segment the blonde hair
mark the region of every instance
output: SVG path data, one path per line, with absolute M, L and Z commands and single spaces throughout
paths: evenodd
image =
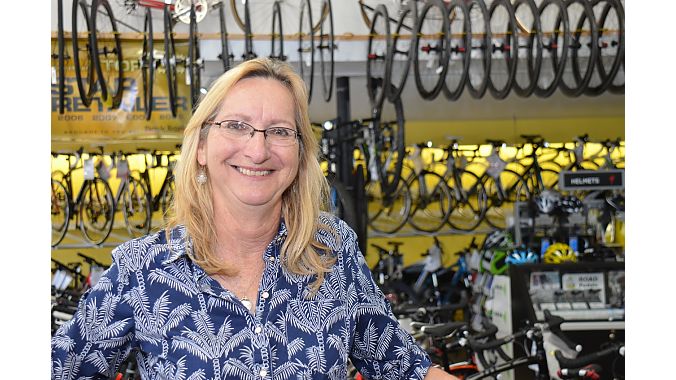
M 307 97 L 304 83 L 288 64 L 266 58 L 259 58 L 241 63 L 215 80 L 207 93 L 200 101 L 185 129 L 180 158 L 175 169 L 175 190 L 173 208 L 174 214 L 168 223 L 167 232 L 181 224 L 185 226 L 191 247 L 188 251 L 192 259 L 208 273 L 232 273 L 237 271 L 237 264 L 223 262 L 213 255 L 213 247 L 217 238 L 214 224 L 212 192 L 209 183 L 200 186 L 196 180 L 199 167 L 197 153 L 200 142 L 207 137 L 210 128 L 204 123 L 211 120 L 219 113 L 222 103 L 231 88 L 244 78 L 259 77 L 277 80 L 289 90 L 294 100 L 296 113 L 295 120 L 297 129 L 300 134 L 299 151 L 299 168 L 296 178 L 282 196 L 282 214 L 287 230 L 287 236 L 282 246 L 280 255 L 281 261 L 290 272 L 301 275 L 317 275 L 317 280 L 312 285 L 313 292 L 320 288 L 325 273 L 329 272 L 336 259 L 332 255 L 320 254 L 316 251 L 328 249 L 314 238 L 319 229 L 335 234 L 328 227 L 319 224 L 320 211 L 327 209 L 328 185 L 319 164 L 319 147 L 309 120 Z

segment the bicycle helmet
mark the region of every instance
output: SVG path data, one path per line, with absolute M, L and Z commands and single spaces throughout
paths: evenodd
M 569 245 L 562 243 L 555 243 L 550 245 L 545 252 L 543 259 L 543 263 L 556 264 L 570 262 L 577 262 L 577 254 L 571 249 Z
M 582 202 L 577 197 L 570 195 L 566 196 L 562 196 L 557 205 L 559 211 L 564 214 L 571 214 L 578 213 L 583 210 L 584 206 Z
M 601 261 L 615 261 L 617 256 L 615 251 L 612 248 L 600 245 L 596 245 L 585 249 L 580 253 L 579 260 L 588 262 Z
M 509 248 L 513 244 L 513 240 L 511 235 L 509 232 L 496 230 L 489 233 L 486 237 L 482 245 L 482 251 L 489 250 L 496 247 L 505 248 Z
M 539 255 L 529 248 L 520 247 L 512 250 L 508 252 L 505 262 L 509 265 L 516 264 L 516 265 L 530 263 L 535 263 L 539 262 Z
M 553 212 L 557 206 L 559 201 L 561 197 L 559 193 L 552 190 L 544 190 L 541 194 L 535 196 L 534 200 L 536 205 L 539 212 L 545 214 L 549 214 Z

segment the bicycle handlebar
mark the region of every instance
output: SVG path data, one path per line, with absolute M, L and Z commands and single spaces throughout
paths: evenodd
M 604 358 L 615 354 L 624 356 L 624 343 L 616 343 L 604 349 L 576 358 L 568 358 L 564 356 L 560 350 L 556 350 L 554 354 L 561 368 L 580 368 L 599 361 Z
M 562 379 L 583 379 L 600 380 L 600 373 L 602 372 L 602 368 L 596 364 L 591 364 L 582 368 L 569 369 L 567 368 L 559 369 L 556 375 Z

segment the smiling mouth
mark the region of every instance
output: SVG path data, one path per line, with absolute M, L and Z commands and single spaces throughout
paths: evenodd
M 244 175 L 249 176 L 264 176 L 268 175 L 273 171 L 269 170 L 265 170 L 259 171 L 251 170 L 240 167 L 234 167 L 238 170 L 237 171 Z

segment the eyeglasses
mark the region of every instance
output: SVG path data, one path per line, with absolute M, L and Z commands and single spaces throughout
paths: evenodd
M 275 146 L 289 146 L 295 144 L 297 139 L 302 135 L 295 130 L 283 127 L 273 127 L 261 130 L 255 128 L 249 124 L 241 121 L 233 120 L 224 120 L 219 122 L 212 121 L 204 123 L 207 125 L 215 125 L 228 136 L 234 138 L 241 139 L 246 136 L 253 137 L 256 132 L 260 132 L 264 134 L 266 141 Z

